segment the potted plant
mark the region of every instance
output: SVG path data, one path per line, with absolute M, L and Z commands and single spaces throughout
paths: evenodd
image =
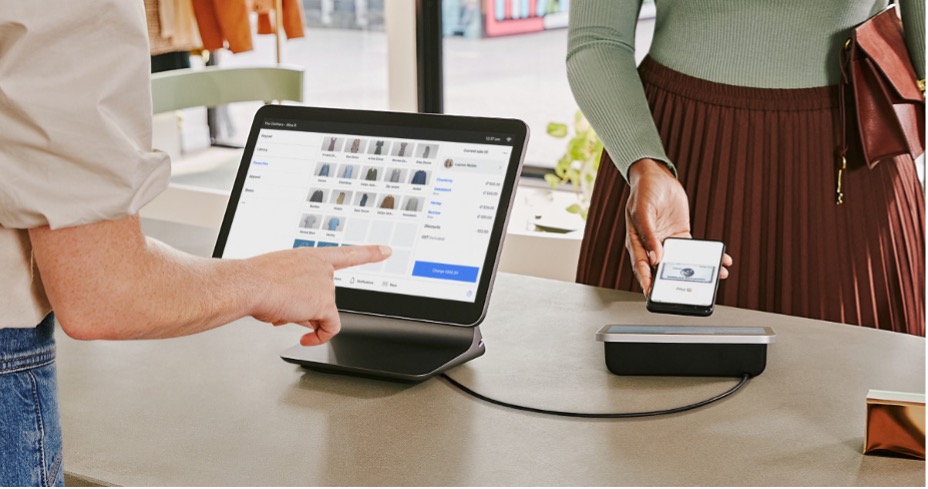
M 582 219 L 586 219 L 591 196 L 603 149 L 602 142 L 581 112 L 577 110 L 573 123 L 574 134 L 567 140 L 566 150 L 554 167 L 554 173 L 547 173 L 544 177 L 553 190 L 562 185 L 570 184 L 577 196 L 577 201 L 566 208 L 567 212 L 579 215 Z M 547 125 L 547 134 L 557 138 L 567 138 L 570 131 L 568 124 L 552 122 Z

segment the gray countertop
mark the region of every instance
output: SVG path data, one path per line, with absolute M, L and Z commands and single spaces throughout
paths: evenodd
M 618 377 L 605 370 L 602 345 L 593 336 L 604 323 L 770 326 L 777 332 L 777 342 L 769 347 L 767 370 L 730 398 L 694 411 L 654 418 L 605 421 L 558 418 L 509 410 L 472 399 L 440 378 L 413 385 L 313 372 L 281 361 L 279 353 L 297 342 L 302 328 L 290 325 L 276 328 L 248 319 L 196 336 L 162 341 L 78 342 L 59 334 L 58 358 L 66 469 L 72 475 L 119 485 L 362 485 L 470 486 L 769 485 L 924 485 L 924 461 L 862 455 L 867 389 L 925 392 L 925 340 L 920 338 L 868 329 L 722 307 L 710 318 L 686 318 L 649 314 L 636 294 L 501 273 L 482 329 L 487 354 L 449 372 L 450 376 L 489 397 L 535 407 L 590 412 L 616 412 L 674 407 L 710 397 L 735 385 L 736 379 Z M 148 222 L 145 230 L 192 252 L 208 253 L 212 237 L 208 231 Z

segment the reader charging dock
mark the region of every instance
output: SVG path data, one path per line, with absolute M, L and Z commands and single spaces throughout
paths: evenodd
M 699 376 L 720 377 L 740 377 L 746 374 L 752 377 L 762 374 L 766 366 L 767 346 L 775 341 L 775 333 L 769 327 L 704 327 L 682 326 L 640 326 L 606 325 L 597 332 L 596 339 L 604 343 L 606 365 L 610 372 L 619 375 Z
M 282 359 L 309 369 L 327 372 L 381 378 L 407 382 L 419 382 L 480 356 L 484 353 L 485 349 L 479 327 L 470 327 L 422 322 L 349 313 L 341 313 L 342 331 L 325 345 L 312 347 L 294 346 L 280 354 Z

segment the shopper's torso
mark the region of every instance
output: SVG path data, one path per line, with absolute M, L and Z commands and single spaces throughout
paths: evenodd
M 0 328 L 9 327 L 34 327 L 51 311 L 32 253 L 32 247 L 26 230 L 0 228 Z
M 884 8 L 887 0 L 726 0 L 656 0 L 657 13 L 654 37 L 649 54 L 662 65 L 695 77 L 726 84 L 767 88 L 802 88 L 838 84 L 840 75 L 839 52 L 850 29 Z

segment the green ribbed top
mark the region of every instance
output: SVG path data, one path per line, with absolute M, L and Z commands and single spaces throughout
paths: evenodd
M 885 8 L 887 0 L 656 0 L 656 23 L 650 55 L 658 63 L 685 74 L 719 83 L 760 88 L 805 88 L 838 84 L 840 77 L 839 52 L 851 28 Z M 567 63 L 568 78 L 578 105 L 602 139 L 607 150 L 624 177 L 631 163 L 643 158 L 652 158 L 673 165 L 666 155 L 646 101 L 634 58 L 634 43 L 640 0 L 575 0 L 570 4 Z M 905 29 L 907 45 L 919 78 L 925 77 L 925 0 L 899 0 L 898 5 Z

